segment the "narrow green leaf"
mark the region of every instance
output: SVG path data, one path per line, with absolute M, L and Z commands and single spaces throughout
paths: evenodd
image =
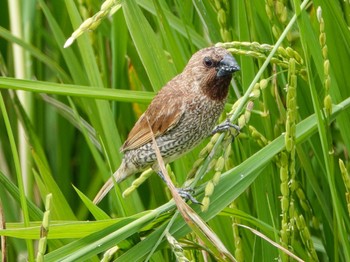
M 141 11 L 135 0 L 128 1 L 124 1 L 122 4 L 123 9 L 128 28 L 144 67 L 155 91 L 160 89 L 164 84 L 172 78 L 175 74 L 174 66 L 169 63 L 162 48 L 161 47 L 155 34 L 152 30 L 148 22 Z
M 113 100 L 126 102 L 130 102 L 149 103 L 153 97 L 153 93 L 148 92 L 125 90 L 98 89 L 90 87 L 75 85 L 69 85 L 54 83 L 37 81 L 29 80 L 24 80 L 12 78 L 0 78 L 0 89 L 5 89 L 22 90 L 32 92 L 52 94 L 71 96 L 76 97 L 80 97 L 100 99 Z

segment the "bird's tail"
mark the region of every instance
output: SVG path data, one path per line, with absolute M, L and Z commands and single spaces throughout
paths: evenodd
M 113 187 L 115 182 L 115 174 L 111 177 L 110 177 L 100 190 L 95 197 L 93 201 L 94 204 L 98 204 L 106 195 Z
M 113 187 L 115 183 L 119 183 L 125 179 L 126 177 L 130 175 L 126 168 L 125 169 L 125 165 L 124 160 L 121 165 L 118 169 L 106 182 L 102 187 L 95 197 L 93 201 L 94 204 L 98 204 L 107 194 Z

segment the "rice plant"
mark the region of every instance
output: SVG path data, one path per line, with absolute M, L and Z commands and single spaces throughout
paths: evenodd
M 10 0 L 0 2 L 0 171 L 1 256 L 3 261 L 272 261 L 348 261 L 350 257 L 350 180 L 349 176 L 350 76 L 350 2 L 342 0 L 288 1 L 284 0 L 246 1 L 213 0 L 207 1 L 154 0 L 58 1 Z M 239 134 L 222 133 L 210 137 L 194 150 L 167 166 L 167 172 L 176 186 L 194 187 L 196 199 L 203 205 L 174 201 L 168 188 L 154 172 L 148 170 L 117 185 L 98 206 L 91 201 L 102 185 L 119 166 L 122 156 L 119 150 L 129 131 L 160 88 L 182 70 L 193 53 L 199 49 L 212 45 L 223 46 L 234 55 L 241 68 L 232 82 L 229 97 L 221 121 L 228 119 L 242 129 Z

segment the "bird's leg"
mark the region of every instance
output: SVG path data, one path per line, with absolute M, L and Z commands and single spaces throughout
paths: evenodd
M 225 132 L 233 128 L 234 129 L 237 131 L 237 136 L 240 132 L 240 127 L 238 125 L 232 124 L 227 118 L 227 120 L 221 123 L 215 127 L 214 128 L 211 133 L 213 135 L 219 132 Z
M 192 195 L 195 192 L 194 189 L 188 188 L 176 188 L 176 189 L 178 193 L 183 199 L 187 200 L 191 200 L 191 202 L 195 204 L 200 204 L 201 206 L 201 203 L 195 199 Z M 157 171 L 157 173 L 163 181 L 167 184 L 167 181 L 164 176 L 162 172 L 161 171 Z

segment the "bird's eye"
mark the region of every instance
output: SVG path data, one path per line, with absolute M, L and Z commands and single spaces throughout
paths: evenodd
M 212 59 L 209 57 L 205 57 L 203 61 L 205 66 L 208 67 L 212 67 L 214 63 Z

